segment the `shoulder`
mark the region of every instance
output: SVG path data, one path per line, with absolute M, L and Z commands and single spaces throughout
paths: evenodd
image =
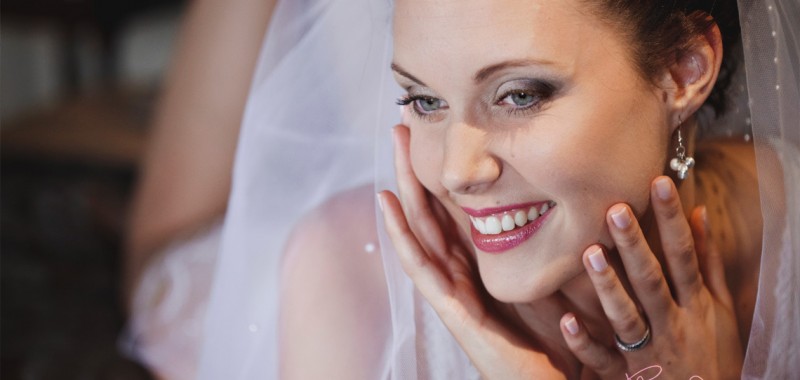
M 745 341 L 748 337 L 757 293 L 762 244 L 763 226 L 759 188 L 759 174 L 756 169 L 754 144 L 740 140 L 729 139 L 710 141 L 699 144 L 696 154 L 698 171 L 696 175 L 697 203 L 706 205 L 710 224 L 711 236 L 723 255 L 728 285 L 735 302 L 735 309 L 739 322 L 741 338 Z
M 283 269 L 281 311 L 281 377 L 286 379 L 305 378 L 371 378 L 377 375 L 368 372 L 374 364 L 380 361 L 388 334 L 388 301 L 381 256 L 378 249 L 373 189 L 371 185 L 344 192 L 332 198 L 303 218 L 294 229 L 286 249 Z
M 725 139 L 699 143 L 696 152 L 697 162 L 697 173 L 695 179 L 698 202 L 707 205 L 710 219 L 720 225 L 713 232 L 720 232 L 715 238 L 723 246 L 757 248 L 760 252 L 761 220 L 760 197 L 758 186 L 759 177 L 756 169 L 755 158 L 755 150 L 753 144 L 740 140 Z

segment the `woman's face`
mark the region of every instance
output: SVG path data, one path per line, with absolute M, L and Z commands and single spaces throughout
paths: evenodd
M 413 169 L 423 185 L 439 199 L 474 246 L 482 280 L 493 297 L 506 302 L 527 302 L 552 294 L 582 272 L 581 253 L 592 243 L 612 244 L 605 222 L 606 210 L 616 202 L 628 202 L 640 216 L 648 205 L 650 180 L 663 172 L 670 135 L 667 108 L 660 91 L 638 73 L 631 57 L 630 42 L 615 29 L 598 19 L 583 2 L 576 0 L 483 0 L 436 1 L 398 0 L 394 23 L 394 67 L 397 80 L 408 92 L 405 118 L 411 132 L 410 152 Z

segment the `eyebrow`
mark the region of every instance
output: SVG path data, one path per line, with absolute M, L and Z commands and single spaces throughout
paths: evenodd
M 407 78 L 420 85 L 424 87 L 429 87 L 426 85 L 420 80 L 395 63 L 393 63 L 395 62 L 391 63 L 391 69 L 398 74 Z
M 487 66 L 481 69 L 474 75 L 473 80 L 476 84 L 482 82 L 495 73 L 504 69 L 510 68 L 531 66 L 538 65 L 550 65 L 554 63 L 545 60 L 525 59 L 520 60 L 511 60 L 498 63 Z M 391 69 L 398 74 L 405 77 L 422 86 L 427 87 L 423 82 L 395 63 L 391 63 Z

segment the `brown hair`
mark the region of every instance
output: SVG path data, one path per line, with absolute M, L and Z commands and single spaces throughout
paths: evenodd
M 607 20 L 629 35 L 634 44 L 633 58 L 644 76 L 649 79 L 654 79 L 661 69 L 675 61 L 690 44 L 694 37 L 704 33 L 716 24 L 720 29 L 724 51 L 722 65 L 716 84 L 706 102 L 718 116 L 725 112 L 727 104 L 726 90 L 737 67 L 737 58 L 732 56 L 733 47 L 739 43 L 740 32 L 736 0 L 594 0 L 590 3 L 599 4 L 600 16 Z

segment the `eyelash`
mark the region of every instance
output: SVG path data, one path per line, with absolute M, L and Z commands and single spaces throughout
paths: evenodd
M 418 101 L 423 100 L 432 100 L 437 98 L 429 96 L 421 95 L 414 95 L 406 94 L 397 100 L 395 104 L 402 106 L 407 106 Z M 435 113 L 426 114 L 419 112 L 416 107 L 412 105 L 411 110 L 413 115 L 421 120 L 426 121 L 431 121 Z
M 509 96 L 520 93 L 525 93 L 535 98 L 536 99 L 527 106 L 510 106 L 505 110 L 509 115 L 518 116 L 523 116 L 534 113 L 539 110 L 545 101 L 549 98 L 549 94 L 546 95 L 536 91 L 530 90 L 522 90 L 516 89 L 508 91 L 501 96 L 496 104 L 502 106 L 503 101 Z
M 555 87 L 549 83 L 541 82 L 536 85 L 537 89 L 528 88 L 522 89 L 513 89 L 504 93 L 495 104 L 501 106 L 504 99 L 516 93 L 526 93 L 536 98 L 530 105 L 522 107 L 504 107 L 507 114 L 511 116 L 529 116 L 540 110 L 556 91 Z M 402 106 L 406 106 L 420 100 L 425 100 L 438 99 L 434 97 L 423 95 L 413 95 L 407 94 L 397 100 L 396 104 Z M 420 112 L 412 105 L 412 114 L 416 117 L 424 121 L 430 121 L 435 113 L 425 114 Z

